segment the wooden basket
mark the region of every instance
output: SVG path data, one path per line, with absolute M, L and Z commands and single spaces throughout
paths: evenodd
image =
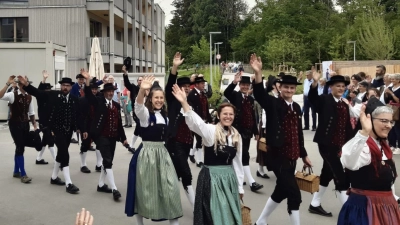
M 267 152 L 267 149 L 266 138 L 259 138 L 258 142 L 257 143 L 257 149 L 264 152 Z
M 300 189 L 300 190 L 308 192 L 312 194 L 319 191 L 320 177 L 314 174 L 313 173 L 312 168 L 308 167 L 308 173 L 306 173 L 305 168 L 304 166 L 302 172 L 298 171 L 297 172 L 295 176 L 297 183 Z
M 245 225 L 252 225 L 250 212 L 251 210 L 251 209 L 243 204 L 241 204 L 241 208 L 242 220 L 242 224 Z

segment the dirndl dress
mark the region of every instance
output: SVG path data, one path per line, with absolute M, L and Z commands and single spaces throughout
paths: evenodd
M 239 197 L 238 183 L 236 174 L 232 166 L 232 160 L 236 154 L 236 148 L 229 146 L 224 146 L 223 151 L 219 151 L 216 155 L 214 151 L 214 146 L 210 147 L 205 147 L 205 164 L 201 170 L 198 179 L 196 190 L 194 216 L 194 225 L 242 225 L 241 208 Z
M 126 201 L 126 212 L 127 216 L 138 214 L 146 218 L 158 221 L 175 219 L 183 216 L 180 195 L 180 191 L 174 166 L 167 150 L 164 145 L 165 133 L 167 126 L 164 124 L 156 124 L 154 115 L 150 114 L 150 122 L 148 127 L 141 127 L 142 142 L 143 146 L 137 156 L 136 163 L 132 162 L 131 165 L 137 164 L 135 168 L 129 168 L 127 196 L 130 195 L 130 199 Z M 132 196 L 130 192 L 134 192 L 134 199 Z M 134 189 L 132 185 L 134 183 Z

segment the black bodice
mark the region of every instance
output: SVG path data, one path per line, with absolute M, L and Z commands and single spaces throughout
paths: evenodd
M 166 140 L 167 133 L 167 120 L 164 116 L 165 122 L 166 124 L 156 124 L 156 118 L 154 113 L 148 113 L 150 114 L 149 123 L 148 127 L 140 127 L 142 140 L 143 141 L 162 142 Z
M 211 166 L 222 165 L 231 165 L 233 159 L 236 155 L 237 150 L 235 147 L 224 145 L 218 145 L 217 150 L 215 153 L 214 146 L 215 145 L 208 147 L 205 146 L 204 154 L 204 164 L 207 165 Z
M 397 175 L 395 166 L 392 160 L 384 160 L 385 165 L 379 164 L 378 168 L 379 172 L 379 176 L 377 176 L 374 168 L 372 164 L 360 168 L 359 170 L 355 171 L 345 170 L 349 175 L 351 187 L 364 190 L 381 191 L 391 191 L 391 187 L 395 180 Z

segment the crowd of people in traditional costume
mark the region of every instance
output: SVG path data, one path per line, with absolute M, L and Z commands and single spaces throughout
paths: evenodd
M 287 211 L 292 225 L 300 225 L 301 192 L 295 176 L 298 158 L 302 159 L 303 167 L 312 167 L 304 142 L 303 130 L 310 130 L 309 111 L 313 112 L 311 130 L 315 132 L 313 141 L 317 144 L 323 163 L 318 191 L 314 193 L 308 209 L 310 213 L 330 217 L 334 216 L 322 207 L 322 199 L 332 179 L 341 207 L 337 225 L 400 224 L 399 198 L 394 194 L 394 185 L 397 175 L 393 154 L 399 154 L 398 142 L 400 134 L 399 112 L 394 110 L 400 101 L 400 74 L 387 75 L 385 67 L 381 65 L 377 67 L 376 77 L 372 80 L 362 72 L 349 77 L 332 72 L 324 78 L 313 68 L 305 73 L 306 77 L 303 84 L 303 108 L 292 99 L 303 78 L 303 72 L 297 77 L 280 73 L 278 77 L 270 76 L 263 82 L 261 58 L 252 53 L 250 63 L 255 76 L 245 76 L 241 69 L 223 93 L 227 100 L 215 108 L 215 119 L 211 116 L 208 99 L 212 96 L 211 86 L 201 74 L 190 77 L 178 77 L 178 68 L 184 61 L 180 53 L 175 53 L 173 65 L 164 90 L 152 75 L 138 76 L 136 84 L 130 82 L 126 66 L 122 67 L 124 84 L 123 92 L 112 76 L 97 80 L 82 68 L 74 83 L 71 78 L 63 77 L 59 82 L 61 90 L 52 90 L 52 85 L 45 82 L 50 74 L 43 70 L 43 81 L 35 88 L 26 76 L 10 76 L 6 84 L 0 91 L 1 100 L 8 101 L 10 110 L 8 125 L 16 147 L 13 177 L 21 179 L 21 183 L 31 183 L 32 179 L 25 170 L 24 150 L 32 136 L 29 122 L 33 126 L 34 134 L 42 133 L 36 165 L 49 164 L 42 158 L 47 145 L 54 163 L 49 184 L 66 187 L 66 193 L 79 194 L 79 188 L 72 182 L 69 165 L 69 145 L 81 139 L 80 156 L 82 173 L 90 173 L 86 160 L 88 150 L 97 152 L 95 170 L 100 173 L 96 191 L 112 194 L 114 200 L 119 200 L 122 196 L 114 181 L 113 163 L 117 142 L 121 142 L 133 155 L 129 165 L 125 212 L 128 217 L 134 216 L 138 225 L 143 225 L 146 218 L 155 221 L 168 220 L 171 225 L 178 225 L 183 214 L 179 185 L 180 181 L 192 210 L 194 225 L 242 225 L 241 201 L 244 195 L 244 185 L 248 185 L 253 193 L 265 187 L 255 181 L 250 168 L 250 144 L 252 139 L 265 138 L 268 151 L 257 150 L 258 169 L 255 174 L 259 179 L 269 179 L 268 171 L 272 171 L 276 178 L 276 184 L 255 224 L 266 225 L 273 212 L 283 200 L 287 199 Z M 193 178 L 189 162 L 195 163 L 201 168 L 195 189 L 192 184 Z M 132 127 L 134 121 L 136 125 L 131 141 L 127 140 L 124 127 Z M 38 121 L 35 115 L 33 97 L 37 99 Z M 141 143 L 137 149 L 133 148 L 140 136 Z M 94 218 L 89 214 L 86 219 L 92 223 Z M 332 204 L 324 203 L 324 208 L 331 208 Z M 121 122 L 123 113 L 125 118 L 125 125 Z M 64 179 L 59 178 L 60 169 Z

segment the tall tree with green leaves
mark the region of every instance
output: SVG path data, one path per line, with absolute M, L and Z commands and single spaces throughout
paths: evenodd
M 203 35 L 200 40 L 198 44 L 197 43 L 191 46 L 192 53 L 191 54 L 191 62 L 195 64 L 199 63 L 200 64 L 207 64 L 209 61 L 210 52 L 209 47 L 209 43 L 205 37 Z

